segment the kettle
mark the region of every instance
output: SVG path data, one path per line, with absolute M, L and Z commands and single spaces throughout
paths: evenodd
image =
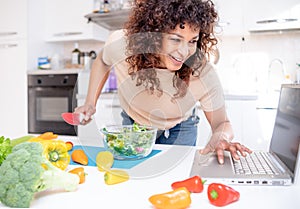
M 85 70 L 90 70 L 92 62 L 92 60 L 96 58 L 96 56 L 97 56 L 95 51 L 92 51 L 88 52 L 83 52 L 82 51 L 81 56 L 83 59 L 83 65 Z

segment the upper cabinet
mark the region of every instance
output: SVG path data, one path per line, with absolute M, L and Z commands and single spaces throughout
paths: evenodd
M 251 11 L 255 11 L 254 15 L 248 15 L 246 21 L 248 28 L 249 32 L 253 33 L 258 32 L 268 32 L 289 31 L 300 30 L 300 4 L 299 0 L 288 0 L 284 1 L 278 0 L 274 0 L 271 2 L 266 0 L 260 1 L 255 0 L 253 1 L 246 1 L 245 7 Z
M 0 5 L 1 5 L 0 10 L 0 39 L 4 40 L 17 39 L 23 39 L 27 37 L 27 9 L 23 9 L 28 7 L 27 6 L 27 0 L 21 0 L 23 1 L 15 0 L 1 0 Z
M 53 41 L 63 41 L 86 40 L 90 40 L 105 41 L 109 34 L 109 31 L 95 24 L 88 24 L 88 20 L 84 16 L 87 14 L 92 12 L 94 7 L 94 0 L 56 0 L 46 0 L 45 8 L 46 26 L 46 41 L 52 42 Z
M 250 33 L 256 32 L 260 32 L 282 30 L 300 30 L 300 17 L 299 13 L 300 9 L 300 5 L 299 0 L 288 0 L 284 1 L 280 0 L 275 0 L 271 1 L 267 0 L 213 0 L 216 6 L 220 18 L 218 26 L 216 27 L 216 31 L 219 35 L 223 36 L 232 35 L 246 35 Z M 295 20 L 289 22 L 292 18 Z M 294 21 L 298 18 L 298 22 Z
M 214 3 L 218 12 L 219 17 L 219 21 L 217 26 L 216 27 L 216 31 L 217 35 L 240 35 L 244 33 L 245 31 L 244 18 L 243 4 L 243 0 L 213 0 Z

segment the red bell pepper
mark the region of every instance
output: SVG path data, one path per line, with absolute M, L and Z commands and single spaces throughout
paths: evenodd
M 197 175 L 194 176 L 184 180 L 175 182 L 171 184 L 172 189 L 176 189 L 182 187 L 184 187 L 192 193 L 200 193 L 202 192 L 204 188 L 203 185 L 205 182 L 206 181 L 202 181 L 201 177 Z
M 208 186 L 207 193 L 210 203 L 216 206 L 224 206 L 234 202 L 238 200 L 240 196 L 240 193 L 232 188 L 226 185 L 218 183 L 213 183 Z

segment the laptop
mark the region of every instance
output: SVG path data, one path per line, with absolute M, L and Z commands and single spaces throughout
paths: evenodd
M 294 185 L 299 171 L 300 157 L 300 84 L 282 84 L 280 94 L 273 132 L 268 151 L 254 151 L 245 158 L 241 156 L 241 160 L 235 160 L 230 156 L 230 152 L 225 151 L 224 162 L 222 165 L 218 163 L 216 154 L 214 153 L 203 156 L 196 150 L 194 159 L 190 174 L 190 176 L 198 175 L 209 183 L 214 182 L 218 182 L 233 185 Z M 260 165 L 261 162 L 265 165 Z

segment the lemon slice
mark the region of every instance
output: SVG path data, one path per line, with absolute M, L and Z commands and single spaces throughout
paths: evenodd
M 111 166 L 112 167 L 114 160 L 113 154 L 111 152 L 107 151 L 102 151 L 98 153 L 96 157 L 96 163 L 99 171 L 105 171 L 110 170 Z

